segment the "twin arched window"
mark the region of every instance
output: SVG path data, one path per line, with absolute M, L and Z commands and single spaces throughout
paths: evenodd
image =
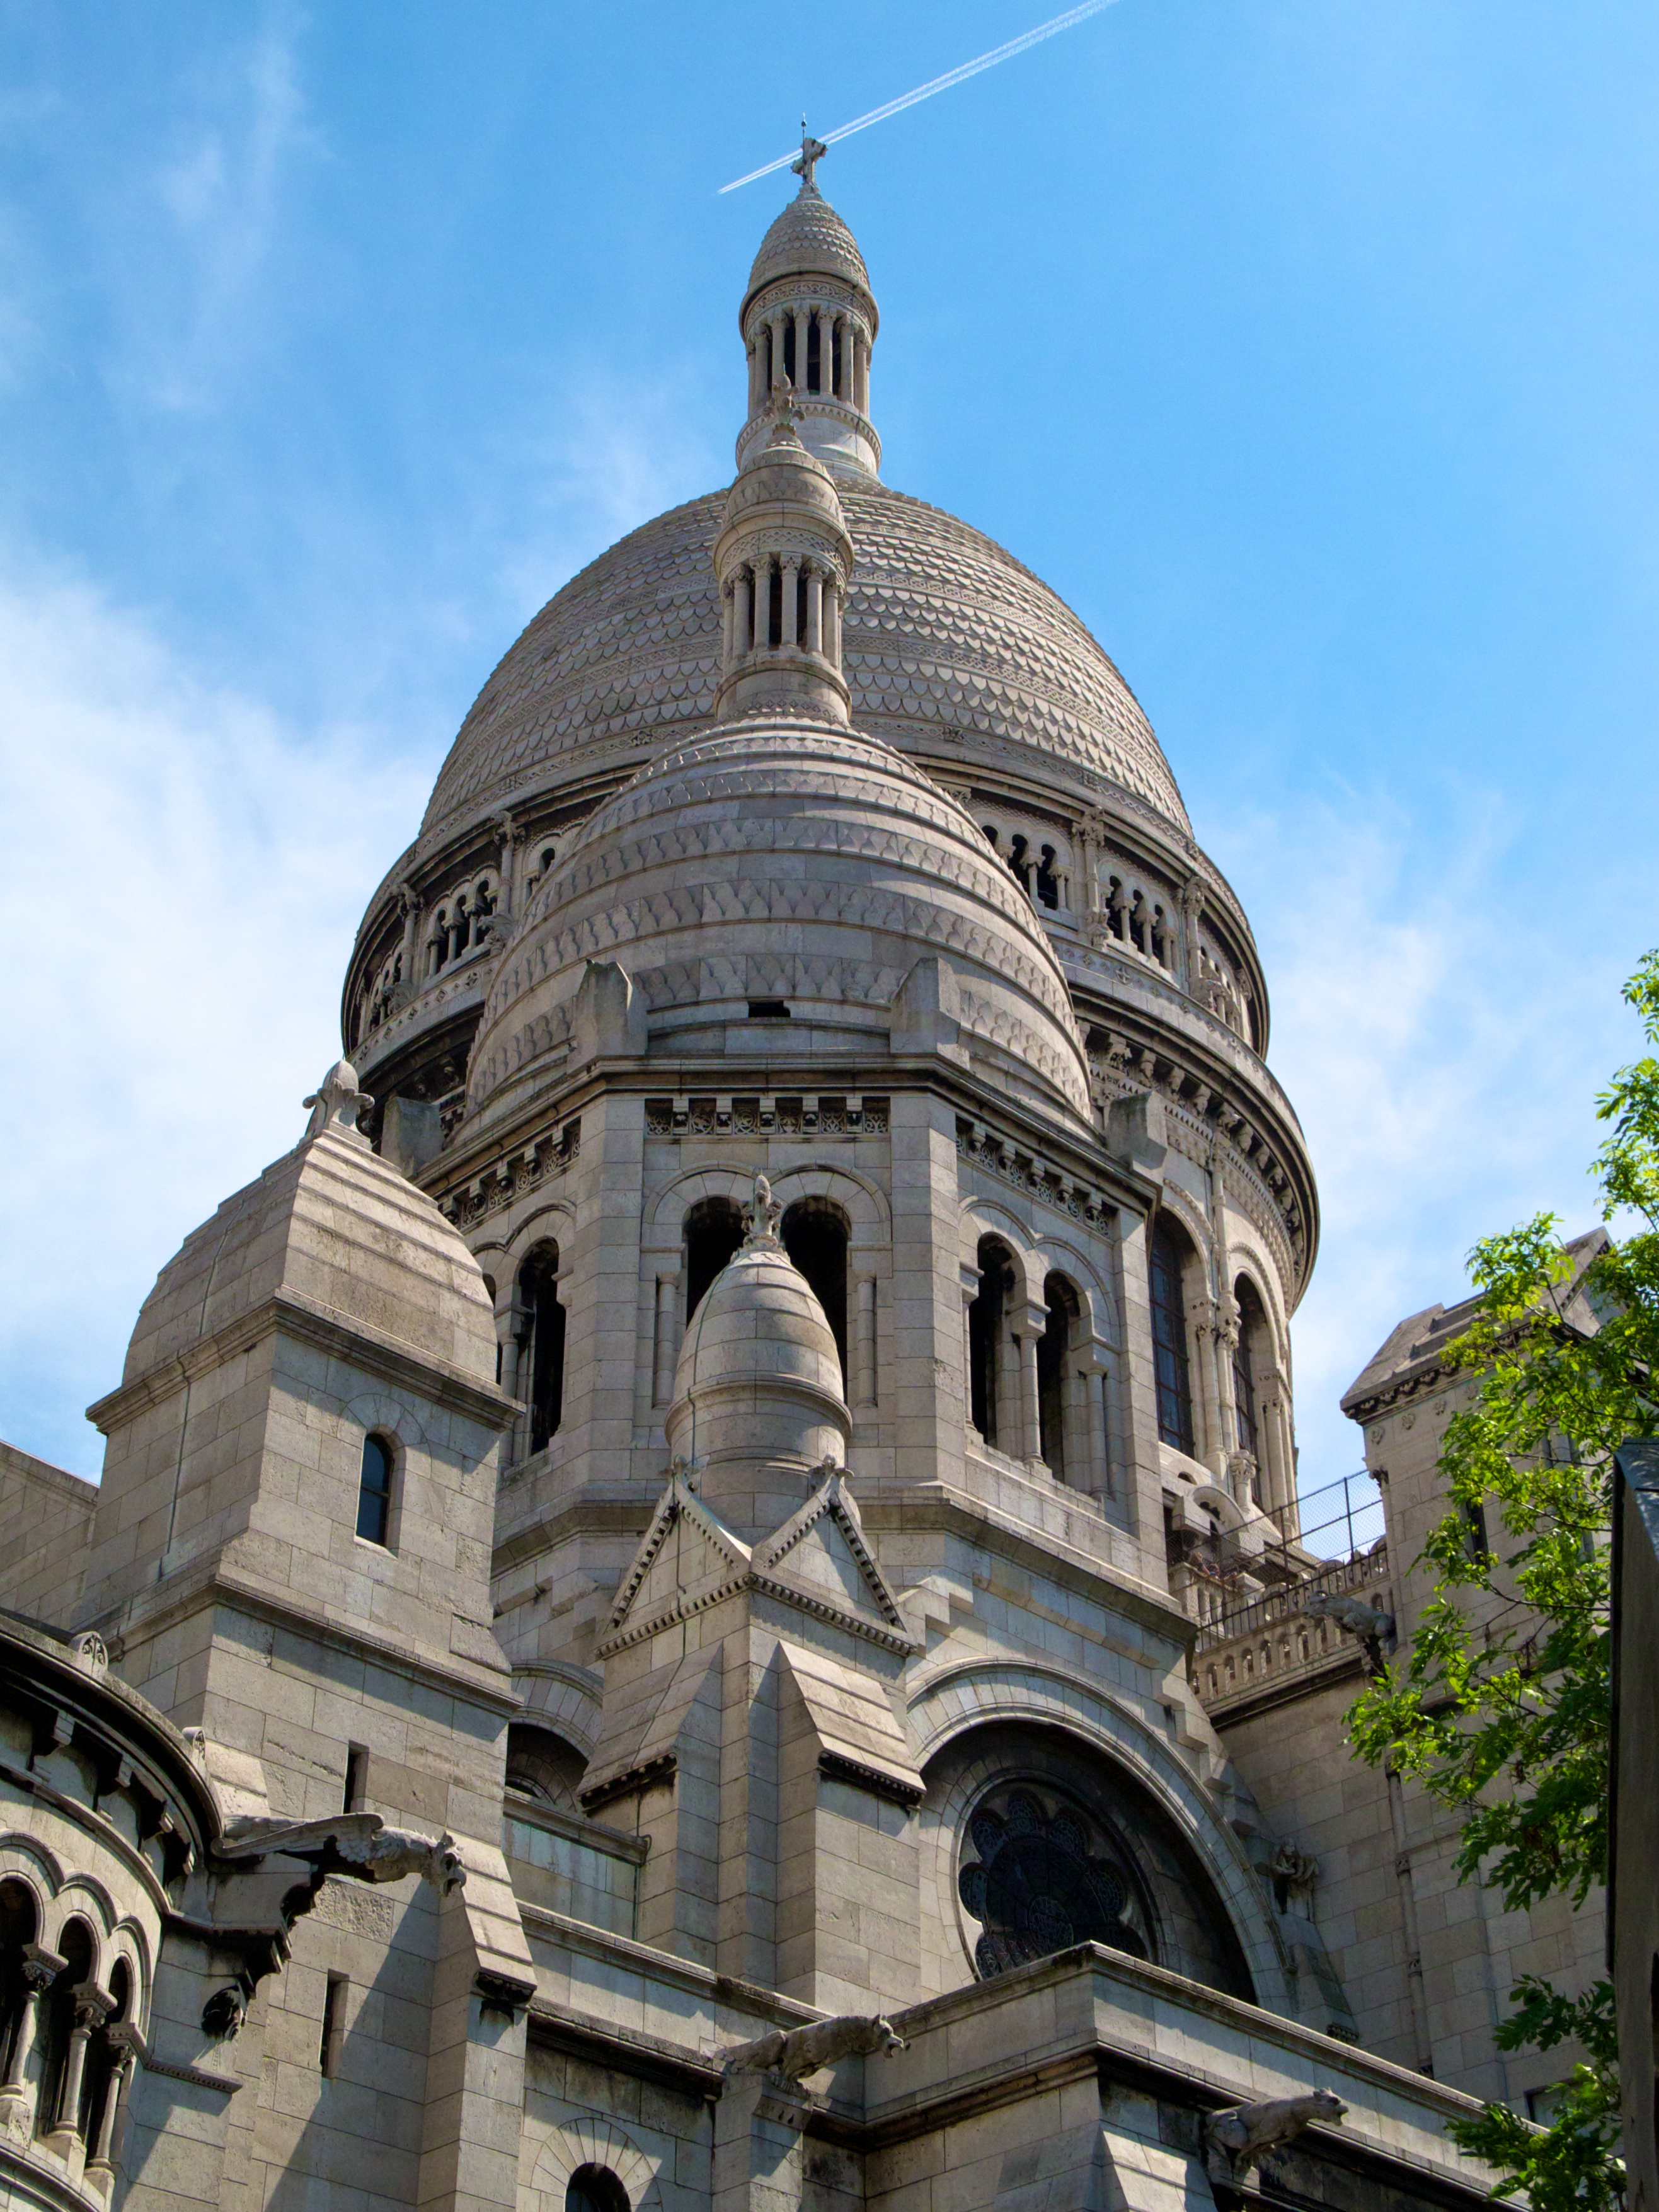
M 1048 1273 L 1042 1284 L 1046 1322 L 1031 1353 L 1019 1341 L 1024 1322 L 1010 1323 L 1009 1305 L 1018 1283 L 1012 1252 L 999 1237 L 986 1237 L 978 1244 L 979 1292 L 968 1309 L 970 1420 L 986 1443 L 1012 1457 L 1039 1459 L 1056 1481 L 1087 1484 L 1091 1453 L 1088 1424 L 1100 1418 L 1092 1384 L 1073 1370 L 1082 1330 L 1082 1300 L 1073 1284 L 1058 1273 Z
M 784 1212 L 779 1234 L 791 1261 L 807 1280 L 824 1312 L 837 1346 L 844 1392 L 848 1386 L 848 1274 L 850 1228 L 844 1212 L 830 1200 L 814 1195 L 795 1200 Z M 688 1325 L 711 1284 L 741 1245 L 744 1236 L 740 1210 L 735 1200 L 714 1196 L 700 1200 L 687 1212 L 684 1226 L 685 1320 Z

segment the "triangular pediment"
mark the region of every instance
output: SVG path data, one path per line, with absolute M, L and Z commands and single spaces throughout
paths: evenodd
M 754 1575 L 782 1595 L 799 1595 L 814 1601 L 814 1607 L 843 1613 L 908 1638 L 896 1601 L 866 1543 L 857 1510 L 841 1469 L 831 1470 L 798 1512 L 754 1551 Z
M 648 1529 L 621 1583 L 601 1639 L 600 1652 L 679 1616 L 696 1601 L 704 1601 L 725 1585 L 740 1586 L 750 1567 L 750 1550 L 697 1496 L 678 1470 L 663 1493 Z

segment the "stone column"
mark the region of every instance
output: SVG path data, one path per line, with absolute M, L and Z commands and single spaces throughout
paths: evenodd
M 133 2054 L 130 2047 L 119 2046 L 106 2086 L 94 2142 L 89 2148 L 87 2172 L 99 2171 L 107 2175 L 112 2169 L 116 2128 L 120 2106 L 126 2094 L 132 2069 Z
M 797 644 L 799 602 L 798 584 L 801 563 L 799 555 L 784 556 L 781 563 L 781 647 L 792 647 Z
M 842 664 L 842 610 L 841 586 L 837 579 L 827 578 L 825 583 L 823 612 L 824 633 L 823 653 L 826 659 L 840 672 Z
M 751 629 L 751 587 L 750 574 L 746 568 L 738 568 L 732 581 L 732 611 L 730 626 L 729 659 L 739 659 L 748 652 Z
M 784 360 L 783 331 L 785 315 L 783 309 L 774 309 L 768 314 L 767 322 L 770 340 L 769 389 L 775 389 L 784 381 Z
M 758 331 L 750 343 L 748 349 L 748 412 L 750 418 L 759 412 L 764 403 L 764 336 Z
M 869 338 L 860 325 L 857 330 L 854 340 L 856 405 L 860 412 L 867 416 L 869 410 L 869 380 L 870 351 Z
M 33 1942 L 23 1947 L 21 1975 L 24 1984 L 24 1996 L 9 2051 L 4 2083 L 0 2086 L 0 2118 L 27 2102 L 28 2067 L 38 2041 L 40 2009 L 42 1996 L 67 1964 L 65 1959 Z
M 823 575 L 821 568 L 814 563 L 809 569 L 806 580 L 806 648 L 809 653 L 821 656 L 823 649 Z
M 853 1342 L 852 1406 L 861 1408 L 873 1407 L 877 1402 L 877 1337 L 876 1283 L 873 1275 L 859 1275 L 855 1285 L 855 1326 Z
M 1038 1374 L 1038 1344 L 1046 1329 L 1046 1310 L 1029 1304 L 1022 1316 L 1010 1325 L 1016 1349 L 1018 1382 L 1018 1445 L 1009 1455 L 1038 1463 L 1042 1458 L 1040 1407 Z
M 810 325 L 810 309 L 801 305 L 793 310 L 794 349 L 793 389 L 798 395 L 804 395 L 807 388 L 806 378 Z
M 109 2000 L 91 1984 L 82 1984 L 76 1990 L 75 2026 L 70 2038 L 66 2063 L 54 2124 L 54 2132 L 73 2131 L 76 2128 L 90 2039 L 94 2029 L 100 2025 L 109 2008 Z
M 505 940 L 504 921 L 517 911 L 519 901 L 519 859 L 525 843 L 526 832 L 509 812 L 505 811 L 497 818 L 499 884 L 497 926 L 490 931 L 492 939 Z
M 964 1437 L 981 1434 L 974 1423 L 972 1407 L 972 1382 L 973 1364 L 971 1328 L 969 1310 L 979 1294 L 980 1282 L 977 1268 L 963 1265 L 961 1269 L 963 1379 L 962 1383 Z
M 401 948 L 401 981 L 394 995 L 394 1003 L 401 1004 L 415 995 L 420 980 L 417 975 L 422 901 L 412 885 L 404 881 L 397 887 L 403 919 L 403 934 Z
M 676 1322 L 678 1317 L 678 1273 L 658 1275 L 655 1290 L 655 1314 L 653 1405 L 665 1407 L 672 1402 L 678 1347 Z

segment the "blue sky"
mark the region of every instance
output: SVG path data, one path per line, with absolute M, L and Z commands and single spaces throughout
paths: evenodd
M 1633 0 L 1122 0 L 1083 26 L 833 150 L 821 181 L 861 239 L 884 313 L 872 387 L 888 479 L 988 529 L 1071 600 L 1120 664 L 1157 726 L 1198 828 L 1253 915 L 1275 1001 L 1272 1062 L 1302 1110 L 1325 1199 L 1324 1249 L 1297 1329 L 1297 1417 L 1309 1485 L 1358 1463 L 1334 1400 L 1401 1311 L 1457 1292 L 1472 1239 L 1547 1204 L 1587 1223 L 1595 1089 L 1636 1043 L 1616 986 L 1659 933 L 1656 905 L 1656 205 L 1659 21 Z M 744 386 L 734 316 L 750 252 L 791 179 L 715 189 L 789 144 L 801 110 L 830 127 L 1039 21 L 1054 0 L 749 4 L 260 6 L 240 0 L 75 8 L 0 0 L 0 814 L 10 891 L 12 1134 L 0 1171 L 0 1435 L 84 1474 L 100 1462 L 82 1407 L 115 1382 L 137 1304 L 185 1231 L 295 1137 L 299 1100 L 334 1051 L 338 981 L 362 899 L 404 843 L 465 708 L 520 624 L 566 576 L 635 521 L 726 477 Z

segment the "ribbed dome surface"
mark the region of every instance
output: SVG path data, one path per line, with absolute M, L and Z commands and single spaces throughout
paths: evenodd
M 1109 799 L 1115 792 L 1189 836 L 1179 790 L 1152 729 L 1122 678 L 1084 625 L 1053 592 L 994 541 L 950 514 L 869 480 L 837 486 L 856 556 L 843 641 L 854 722 L 902 749 L 939 753 L 942 741 L 1034 750 Z M 669 511 L 626 537 L 564 586 L 534 618 L 484 685 L 441 770 L 422 827 L 429 831 L 526 790 L 575 780 L 693 732 L 711 718 L 719 669 L 720 620 L 712 554 L 726 495 L 722 491 Z
M 706 1291 L 685 1333 L 677 1366 L 674 1397 L 678 1402 L 715 1386 L 793 1386 L 817 1393 L 838 1404 L 843 1395 L 837 1345 L 818 1299 L 780 1243 L 744 1243 Z
M 844 221 L 816 189 L 804 191 L 777 216 L 764 236 L 751 268 L 747 298 L 778 277 L 798 274 L 831 276 L 854 283 L 867 294 L 871 288 L 866 268 L 854 238 Z
M 885 744 L 832 726 L 757 716 L 666 749 L 595 812 L 534 894 L 490 987 L 468 1071 L 468 1115 L 507 1109 L 560 1065 L 569 1047 L 573 999 L 590 960 L 618 962 L 646 998 L 654 1050 L 727 1054 L 727 1023 L 744 1020 L 750 1000 L 787 1001 L 795 1044 L 816 1025 L 822 1049 L 883 1049 L 900 988 L 918 961 L 938 957 L 957 980 L 964 1048 L 995 1080 L 1050 1110 L 1059 1100 L 1075 1115 L 1089 1112 L 1088 1066 L 1060 965 L 1026 896 L 960 806 Z

